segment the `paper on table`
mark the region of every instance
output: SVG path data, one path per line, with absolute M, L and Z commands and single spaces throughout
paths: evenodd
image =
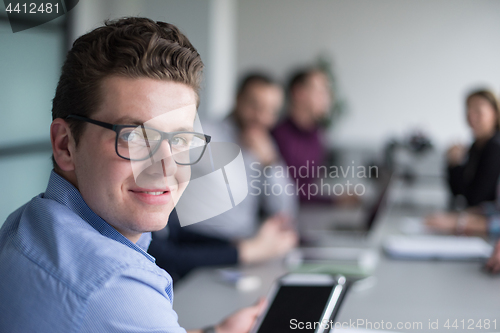
M 391 236 L 386 239 L 383 246 L 387 254 L 396 258 L 419 259 L 441 259 L 464 260 L 490 258 L 493 248 L 485 241 L 478 237 L 446 236 L 399 236 Z
M 371 249 L 361 248 L 327 247 L 323 248 L 301 248 L 291 252 L 287 257 L 287 264 L 290 270 L 294 272 L 307 273 L 316 273 L 339 274 L 351 276 L 362 277 L 369 276 L 376 267 L 379 261 L 379 254 Z

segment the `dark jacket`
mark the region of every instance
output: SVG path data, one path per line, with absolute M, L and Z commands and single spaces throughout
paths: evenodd
M 180 226 L 179 220 L 175 208 L 169 218 L 166 232 L 152 233 L 152 240 L 148 251 L 156 260 L 157 265 L 169 273 L 175 282 L 182 278 L 193 269 L 205 266 L 212 266 L 233 265 L 237 263 L 238 259 L 238 252 L 236 246 L 226 241 L 192 232 L 191 232 Z
M 448 166 L 448 181 L 451 191 L 454 196 L 462 195 L 466 198 L 468 206 L 475 206 L 483 202 L 490 201 L 495 201 L 497 196 L 497 186 L 500 174 L 500 133 L 496 132 L 494 136 L 489 140 L 482 147 L 478 147 L 477 141 L 473 143 L 469 150 L 466 162 L 461 165 L 452 167 Z

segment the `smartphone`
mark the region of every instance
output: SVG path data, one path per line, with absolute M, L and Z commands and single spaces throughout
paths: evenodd
M 250 332 L 253 333 L 275 333 L 299 331 L 302 332 L 313 332 L 318 333 L 327 332 L 333 327 L 332 323 L 347 289 L 346 277 L 342 276 L 334 276 L 323 274 L 288 274 L 277 281 L 271 290 L 268 296 L 268 306 L 258 318 Z

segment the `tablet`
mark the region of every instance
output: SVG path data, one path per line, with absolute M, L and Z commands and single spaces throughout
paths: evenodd
M 268 306 L 258 318 L 250 333 L 273 333 L 290 332 L 296 330 L 302 332 L 314 332 L 318 333 L 327 332 L 333 327 L 333 321 L 347 288 L 346 279 L 344 276 L 334 276 L 323 274 L 290 274 L 283 277 L 276 282 L 268 296 Z

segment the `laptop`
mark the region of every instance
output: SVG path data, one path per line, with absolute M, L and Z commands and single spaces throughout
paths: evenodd
M 387 195 L 392 177 L 392 173 L 386 173 L 379 179 L 378 188 L 378 192 L 370 203 L 362 208 L 364 216 L 360 221 L 342 221 L 341 227 L 336 223 L 332 224 L 330 220 L 330 230 L 317 230 L 317 234 L 313 233 L 309 233 L 308 238 L 305 238 L 303 246 L 295 251 L 289 258 L 289 262 L 291 266 L 295 266 L 297 271 L 310 272 L 316 272 L 339 273 L 356 276 L 369 276 L 378 263 L 379 258 L 378 251 L 371 250 L 368 246 L 367 238 L 373 230 L 378 218 L 387 206 Z M 354 225 L 351 227 L 344 227 Z
M 359 209 L 346 216 L 337 216 L 327 211 L 333 211 L 332 207 L 315 207 L 310 209 L 317 210 L 311 214 L 314 218 L 325 220 L 320 223 L 315 223 L 321 225 L 317 229 L 302 227 L 301 234 L 303 239 L 302 242 L 304 246 L 356 246 L 363 245 L 372 231 L 377 220 L 381 215 L 387 206 L 387 201 L 388 189 L 391 183 L 392 178 L 392 172 L 385 172 L 379 177 L 373 200 L 360 207 Z

